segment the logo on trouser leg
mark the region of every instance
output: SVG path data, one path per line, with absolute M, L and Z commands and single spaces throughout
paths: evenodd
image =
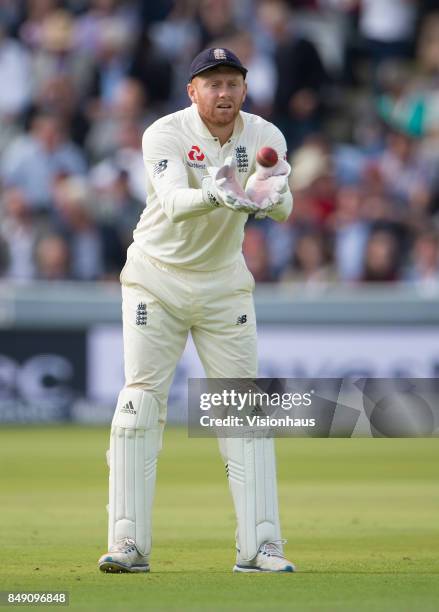
M 136 314 L 136 325 L 139 326 L 146 326 L 147 324 L 147 305 L 142 302 L 137 305 Z
M 133 415 L 137 414 L 135 409 L 134 408 L 132 401 L 130 401 L 122 407 L 120 411 L 122 413 L 135 414 Z
M 242 315 L 237 317 L 236 325 L 243 325 L 243 324 L 247 323 L 247 315 L 245 314 Z

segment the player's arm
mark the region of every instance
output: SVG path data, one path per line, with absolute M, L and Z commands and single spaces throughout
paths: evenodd
M 179 146 L 176 137 L 168 132 L 148 129 L 144 133 L 142 143 L 144 163 L 148 177 L 167 216 L 171 222 L 179 222 L 194 217 L 206 214 L 216 209 L 212 203 L 204 199 L 202 189 L 189 188 L 187 170 L 179 155 Z
M 264 168 L 257 166 L 255 173 L 249 177 L 246 187 L 246 191 L 250 198 L 254 200 L 254 191 L 260 189 L 263 194 L 273 191 L 272 199 L 278 200 L 276 205 L 269 209 L 267 213 L 258 213 L 256 217 L 268 216 L 279 222 L 283 222 L 287 220 L 293 209 L 293 197 L 290 190 L 288 179 L 291 169 L 288 163 L 285 161 L 287 148 L 285 138 L 278 128 L 271 124 L 267 124 L 265 127 L 259 143 L 258 149 L 263 146 L 271 147 L 277 151 L 279 160 L 277 164 L 271 168 Z
M 203 179 L 201 189 L 189 188 L 186 168 L 178 153 L 179 148 L 177 140 L 172 133 L 160 131 L 146 130 L 143 139 L 143 157 L 148 176 L 154 188 L 160 203 L 169 219 L 173 222 L 179 222 L 208 213 L 220 206 L 227 207 L 235 212 L 247 214 L 255 212 L 258 208 L 248 198 L 238 183 L 228 175 L 233 173 L 232 166 L 227 159 L 221 168 L 210 168 Z

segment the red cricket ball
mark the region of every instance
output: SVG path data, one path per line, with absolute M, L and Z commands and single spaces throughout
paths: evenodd
M 258 164 L 264 167 L 271 167 L 275 165 L 278 161 L 278 155 L 275 149 L 268 147 L 262 147 L 258 152 L 256 156 L 256 160 Z

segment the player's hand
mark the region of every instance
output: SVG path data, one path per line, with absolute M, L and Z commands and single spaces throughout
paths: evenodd
M 229 208 L 235 211 L 250 214 L 257 212 L 259 208 L 257 204 L 251 201 L 238 181 L 235 175 L 236 163 L 234 157 L 228 157 L 225 161 L 224 165 L 220 167 L 209 167 L 207 176 L 202 179 L 202 187 L 205 200 L 210 202 L 214 205 L 221 205 Z
M 284 160 L 280 159 L 273 167 L 263 167 L 257 164 L 257 169 L 255 173 L 249 177 L 246 187 L 246 194 L 252 201 L 258 205 L 258 213 L 255 215 L 257 219 L 263 218 L 279 204 L 281 203 L 282 196 L 288 189 L 288 178 L 291 171 L 291 166 Z

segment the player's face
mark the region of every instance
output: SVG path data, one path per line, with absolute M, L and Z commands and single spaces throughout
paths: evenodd
M 201 117 L 208 125 L 222 127 L 233 124 L 245 99 L 247 88 L 243 75 L 236 69 L 223 66 L 203 72 L 201 75 L 195 77 L 188 86 L 188 93 L 191 100 L 197 104 L 198 110 Z

